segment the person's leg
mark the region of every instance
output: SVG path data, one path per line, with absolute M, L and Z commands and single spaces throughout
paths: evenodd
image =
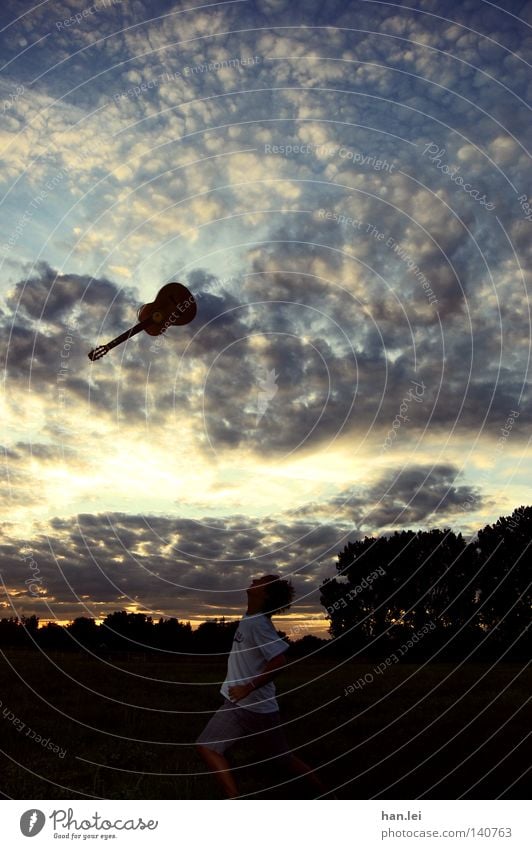
M 327 793 L 328 790 L 311 767 L 300 758 L 292 753 L 290 753 L 286 760 L 287 769 L 294 775 L 298 775 L 302 776 L 307 780 L 311 787 L 321 794 Z
M 211 718 L 196 741 L 196 750 L 212 772 L 215 779 L 228 799 L 238 797 L 238 789 L 228 761 L 225 756 L 227 749 L 243 735 L 242 721 L 241 716 L 244 711 L 224 698 L 224 703 Z
M 209 748 L 205 745 L 199 744 L 196 748 L 199 754 L 207 765 L 212 771 L 216 780 L 228 798 L 238 798 L 238 789 L 232 773 L 230 767 L 229 763 L 223 755 Z
M 309 786 L 319 795 L 327 793 L 328 789 L 322 782 L 314 770 L 299 757 L 292 753 L 282 727 L 279 712 L 273 712 L 269 714 L 262 714 L 264 727 L 268 729 L 264 735 L 263 744 L 266 753 L 279 755 L 281 759 L 280 763 L 290 775 L 303 777 Z

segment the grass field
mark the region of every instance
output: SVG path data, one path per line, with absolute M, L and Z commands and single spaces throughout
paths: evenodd
M 499 664 L 489 672 L 489 664 L 471 664 L 460 667 L 449 664 L 391 666 L 381 675 L 374 674 L 374 664 L 306 659 L 296 661 L 278 680 L 279 703 L 291 745 L 306 761 L 319 768 L 323 780 L 342 798 L 454 799 L 459 798 L 527 798 L 530 784 L 531 672 L 520 664 Z M 0 666 L 0 724 L 2 744 L 2 795 L 11 798 L 205 799 L 221 797 L 211 777 L 205 773 L 192 745 L 211 713 L 220 703 L 217 684 L 225 674 L 225 663 L 200 658 L 164 660 L 144 656 L 98 660 L 77 655 L 41 654 L 15 650 L 4 652 Z M 239 744 L 230 754 L 242 794 L 251 798 L 310 798 L 305 787 L 287 777 L 254 746 Z M 369 682 L 346 696 L 346 688 L 366 675 Z

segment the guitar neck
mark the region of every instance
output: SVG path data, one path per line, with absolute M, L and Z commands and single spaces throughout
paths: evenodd
M 130 329 L 114 339 L 110 342 L 106 343 L 105 347 L 109 350 L 126 341 L 133 336 L 137 334 L 147 326 L 151 322 L 151 317 L 140 322 Z

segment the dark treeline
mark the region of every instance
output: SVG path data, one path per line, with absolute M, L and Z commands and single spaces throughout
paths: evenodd
M 159 656 L 168 653 L 169 659 L 176 654 L 204 655 L 227 655 L 231 648 L 238 621 L 227 621 L 223 618 L 204 621 L 193 631 L 189 622 L 183 622 L 174 618 L 154 620 L 146 614 L 116 611 L 107 616 L 101 624 L 97 624 L 94 618 L 79 617 L 65 627 L 52 622 L 41 626 L 37 617 L 0 619 L 0 647 L 38 648 L 65 652 L 89 651 L 97 655 L 119 652 L 138 653 L 157 652 Z M 308 653 L 326 642 L 311 635 L 307 635 L 293 644 L 293 654 Z M 290 643 L 289 636 L 282 631 L 277 632 Z
M 186 653 L 222 653 L 230 650 L 237 623 L 218 619 L 205 622 L 193 631 L 189 622 L 183 622 L 174 618 L 154 620 L 147 614 L 116 611 L 107 616 L 101 624 L 97 624 L 94 618 L 79 617 L 65 627 L 52 622 L 41 626 L 37 617 L 1 619 L 0 624 L 0 646 L 35 646 L 63 651 L 73 651 L 85 649 L 98 653 L 119 651 L 138 652 L 163 650 Z
M 423 532 L 404 531 L 388 537 L 370 538 L 349 543 L 337 557 L 337 577 L 325 581 L 321 587 L 321 602 L 330 621 L 331 640 L 323 641 L 309 634 L 295 641 L 280 630 L 279 634 L 291 644 L 291 655 L 305 655 L 317 650 L 342 656 L 385 659 L 388 663 L 457 660 L 529 659 L 532 654 L 531 620 L 532 606 L 532 507 L 520 507 L 509 517 L 505 517 L 479 531 L 476 538 L 468 543 L 449 529 Z M 65 627 L 52 622 L 40 627 L 38 617 L 0 619 L 0 647 L 38 647 L 44 650 L 70 651 L 152 653 L 171 658 L 177 653 L 189 655 L 225 655 L 230 651 L 237 623 L 223 618 L 203 622 L 193 631 L 190 624 L 173 618 L 155 620 L 145 614 L 115 610 L 99 625 L 93 618 L 79 617 Z
M 532 507 L 519 507 L 511 515 L 483 528 L 471 542 L 465 543 L 461 535 L 447 529 L 424 532 L 405 531 L 388 537 L 368 538 L 348 544 L 339 555 L 336 567 L 340 577 L 325 581 L 321 588 L 321 601 L 328 611 L 336 649 L 351 655 L 358 653 L 387 659 L 391 663 L 402 661 L 465 659 L 478 660 L 528 660 L 532 654 L 531 622 L 532 604 Z

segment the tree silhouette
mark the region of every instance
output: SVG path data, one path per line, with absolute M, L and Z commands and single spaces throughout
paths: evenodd
M 532 597 L 530 574 L 532 531 L 532 507 L 520 507 L 479 531 L 477 538 L 466 544 L 461 536 L 448 529 L 415 532 L 410 530 L 348 543 L 337 557 L 337 575 L 321 585 L 321 602 L 329 613 L 331 639 L 326 647 L 327 652 L 354 653 L 359 651 L 383 657 L 424 628 L 427 636 L 409 652 L 409 660 L 420 656 L 448 659 L 468 657 L 474 649 L 475 657 L 529 658 L 532 653 L 531 617 Z M 32 648 L 37 645 L 47 650 L 134 652 L 150 653 L 224 655 L 230 651 L 238 622 L 215 618 L 200 624 L 197 630 L 173 617 L 155 622 L 149 615 L 122 610 L 110 613 L 99 626 L 93 618 L 81 616 L 64 628 L 52 622 L 40 627 L 37 615 L 0 619 L 0 646 Z M 323 650 L 320 639 L 307 634 L 302 640 L 290 641 L 294 656 Z
M 172 617 L 166 620 L 161 618 L 154 629 L 154 636 L 155 644 L 160 648 L 187 653 L 192 649 L 192 630 L 190 622 L 184 623 Z
M 515 642 L 524 653 L 532 647 L 530 628 L 532 605 L 532 596 L 530 571 L 532 534 L 532 507 L 519 507 L 508 517 L 500 517 L 496 523 L 487 526 L 479 532 L 477 550 L 480 568 L 476 586 L 479 609 L 478 620 L 484 630 L 493 631 L 497 642 L 507 646 Z
M 331 622 L 330 633 L 345 651 L 363 650 L 383 654 L 421 630 L 431 629 L 432 637 L 424 639 L 424 650 L 428 657 L 437 646 L 446 646 L 446 656 L 463 656 L 489 636 L 493 650 L 516 642 L 516 652 L 523 653 L 530 642 L 531 586 L 527 572 L 532 536 L 532 508 L 520 507 L 510 516 L 478 532 L 478 539 L 466 544 L 461 535 L 448 530 L 404 531 L 388 537 L 370 538 L 348 543 L 338 555 L 336 566 L 338 577 L 325 581 L 321 588 L 321 602 L 326 608 Z
M 0 644 L 6 646 L 14 646 L 21 645 L 24 641 L 25 635 L 23 631 L 22 624 L 18 617 L 12 617 L 8 618 L 2 618 L 0 621 Z
M 94 648 L 98 645 L 99 635 L 95 619 L 87 617 L 78 617 L 67 626 L 67 631 L 72 635 L 74 642 L 88 648 Z
M 231 651 L 234 635 L 238 625 L 238 621 L 226 622 L 224 618 L 218 619 L 215 618 L 200 624 L 194 633 L 193 638 L 193 646 L 195 652 L 207 654 L 227 654 Z
M 124 611 L 116 611 L 106 616 L 101 627 L 105 635 L 105 639 L 111 646 L 131 651 L 143 651 L 145 647 L 154 645 L 153 632 L 154 626 L 152 618 L 142 613 L 135 613 Z

